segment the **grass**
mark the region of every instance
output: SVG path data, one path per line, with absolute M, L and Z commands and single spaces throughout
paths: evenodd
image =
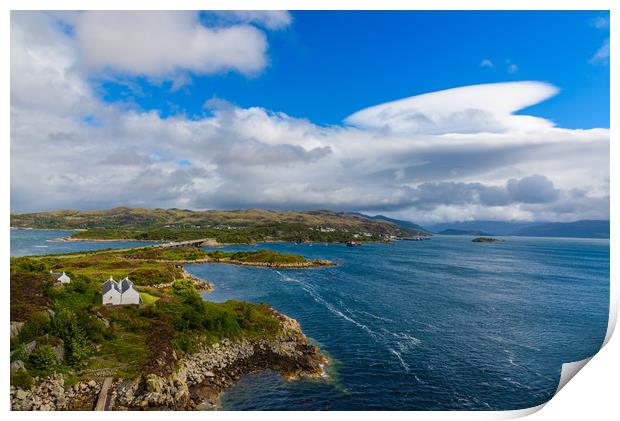
M 49 270 L 60 272 L 64 271 L 73 279 L 76 275 L 98 280 L 102 283 L 111 276 L 118 280 L 128 276 L 136 285 L 144 286 L 170 283 L 183 277 L 182 267 L 173 263 L 165 263 L 153 261 L 132 259 L 122 255 L 122 252 L 112 252 L 106 251 L 98 254 L 94 253 L 71 254 L 60 257 L 52 255 L 33 258 L 23 257 L 11 259 L 11 266 L 21 273 L 24 271 L 18 267 L 28 261 L 34 261 L 46 269 L 38 274 L 49 277 Z
M 25 363 L 26 370 L 11 375 L 12 384 L 24 386 L 31 383 L 34 377 L 43 378 L 51 372 L 60 372 L 72 379 L 87 378 L 93 370 L 110 369 L 119 377 L 132 378 L 150 372 L 165 375 L 174 368 L 177 357 L 195 349 L 198 345 L 224 339 L 273 337 L 282 329 L 276 315 L 269 306 L 238 301 L 215 303 L 204 301 L 194 287 L 193 281 L 182 277 L 182 267 L 167 261 L 144 260 L 125 252 L 89 253 L 54 256 L 22 257 L 11 259 L 11 321 L 22 320 L 26 323 L 19 335 L 11 341 L 11 350 L 15 351 L 13 360 L 18 359 Z M 162 290 L 147 286 L 153 281 L 136 281 L 143 302 L 142 306 L 101 306 L 101 283 L 112 273 L 118 279 L 139 270 L 149 271 L 171 281 L 171 287 Z M 62 338 L 65 345 L 65 362 L 55 362 L 29 357 L 24 350 L 24 345 L 34 340 L 42 346 L 58 344 Z M 174 250 L 157 249 L 160 254 L 145 256 L 175 259 L 180 255 L 207 253 L 200 249 Z M 68 272 L 72 283 L 58 286 L 52 285 L 49 269 Z M 235 257 L 242 259 L 264 259 L 273 254 L 261 252 L 247 253 Z
M 293 254 L 281 253 L 264 249 L 257 251 L 249 251 L 227 252 L 219 251 L 219 250 L 207 252 L 207 256 L 217 261 L 233 261 L 249 263 L 289 264 L 308 262 L 303 256 Z
M 151 305 L 155 303 L 161 297 L 154 296 L 146 292 L 139 292 L 143 305 Z

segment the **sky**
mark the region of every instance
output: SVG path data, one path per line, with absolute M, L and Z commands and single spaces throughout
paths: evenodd
M 15 212 L 61 209 L 98 209 L 126 206 L 202 209 L 328 209 L 382 214 L 423 223 L 478 219 L 548 221 L 609 218 L 609 14 L 602 12 L 85 12 L 11 12 L 11 210 Z

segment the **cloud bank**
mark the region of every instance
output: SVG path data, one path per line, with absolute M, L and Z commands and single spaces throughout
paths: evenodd
M 209 115 L 197 120 L 178 115 L 163 119 L 158 113 L 133 110 L 101 101 L 89 80 L 95 77 L 112 77 L 119 72 L 171 79 L 180 70 L 195 73 L 234 71 L 246 74 L 261 69 L 268 62 L 266 37 L 259 27 L 277 29 L 290 24 L 290 17 L 226 16 L 226 25 L 207 27 L 195 15 L 142 13 L 117 19 L 91 12 L 63 16 L 29 12 L 12 12 L 11 19 L 11 211 L 77 208 L 109 208 L 117 205 L 206 209 L 211 208 L 333 209 L 381 213 L 422 222 L 474 219 L 568 220 L 609 217 L 609 129 L 574 130 L 557 127 L 551 121 L 517 112 L 561 92 L 550 84 L 531 81 L 468 86 L 420 95 L 371 107 L 352 114 L 340 125 L 327 127 L 260 107 L 241 108 L 221 101 L 208 101 Z M 106 39 L 102 35 L 109 24 L 124 35 Z M 151 42 L 164 33 L 176 42 Z M 251 41 L 239 47 L 236 37 L 246 37 Z M 189 47 L 179 52 L 178 41 Z

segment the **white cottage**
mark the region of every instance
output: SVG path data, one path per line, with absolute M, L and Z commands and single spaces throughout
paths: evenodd
M 54 280 L 63 284 L 70 283 L 71 279 L 70 278 L 64 271 L 61 273 L 57 273 L 50 270 L 50 274 L 51 276 Z
M 140 295 L 134 287 L 132 282 L 126 277 L 122 281 L 118 282 L 111 277 L 102 285 L 102 303 L 105 305 L 116 305 L 137 304 L 141 303 Z
M 107 305 L 121 305 L 121 294 L 120 287 L 116 281 L 111 277 L 102 285 L 102 304 Z
M 141 300 L 140 295 L 134 287 L 132 282 L 126 277 L 120 282 L 121 296 L 121 304 L 140 304 Z

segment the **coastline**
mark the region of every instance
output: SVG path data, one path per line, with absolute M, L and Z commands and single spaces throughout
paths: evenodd
M 233 260 L 198 259 L 194 261 L 160 261 L 186 265 L 189 264 L 225 264 L 239 266 L 259 267 L 279 269 L 310 269 L 328 267 L 337 266 L 337 263 L 322 259 L 315 259 L 300 263 L 277 263 L 255 262 L 246 262 Z
M 280 322 L 281 332 L 272 339 L 242 339 L 232 340 L 224 339 L 216 343 L 203 345 L 196 351 L 177 359 L 175 351 L 155 361 L 150 373 L 144 373 L 135 379 L 113 378 L 107 397 L 107 410 L 211 410 L 218 409 L 220 395 L 244 375 L 265 370 L 274 370 L 288 380 L 296 380 L 302 377 L 324 378 L 327 359 L 317 347 L 309 344 L 297 321 L 273 309 L 273 314 Z M 92 410 L 103 385 L 104 378 L 106 374 L 102 372 L 73 386 L 65 386 L 63 376 L 59 374 L 51 375 L 29 391 L 10 386 L 11 410 Z
M 127 377 L 112 369 L 101 368 L 85 370 L 77 373 L 80 380 L 77 384 L 66 384 L 74 379 L 55 371 L 43 378 L 34 378 L 34 384 L 26 390 L 12 384 L 10 388 L 11 410 L 93 410 L 96 402 L 106 402 L 106 410 L 218 410 L 219 398 L 223 391 L 236 383 L 243 375 L 265 370 L 272 370 L 290 380 L 306 377 L 322 378 L 326 376 L 324 368 L 328 360 L 317 347 L 309 344 L 297 321 L 269 307 L 270 314 L 278 321 L 280 326 L 279 332 L 255 337 L 237 336 L 218 340 L 214 343 L 205 337 L 196 336 L 197 346 L 186 353 L 177 355 L 174 348 L 162 348 L 160 354 L 140 368 L 138 377 Z M 326 260 L 313 260 L 297 263 L 269 263 L 207 258 L 196 260 L 169 260 L 135 259 L 179 265 L 181 278 L 191 280 L 198 292 L 213 292 L 213 284 L 190 273 L 184 267 L 188 264 L 227 264 L 276 268 L 306 268 L 336 265 Z M 171 283 L 144 287 L 145 291 L 149 288 L 168 290 L 172 287 Z M 24 323 L 15 323 L 15 330 L 17 335 Z M 105 254 L 119 250 L 108 250 L 91 254 Z M 154 246 L 136 247 L 142 249 Z
M 93 243 L 102 242 L 136 242 L 153 243 L 157 243 L 161 241 L 157 240 L 149 240 L 127 239 L 87 239 L 68 237 L 60 237 L 55 239 L 45 240 L 48 242 L 95 242 Z

